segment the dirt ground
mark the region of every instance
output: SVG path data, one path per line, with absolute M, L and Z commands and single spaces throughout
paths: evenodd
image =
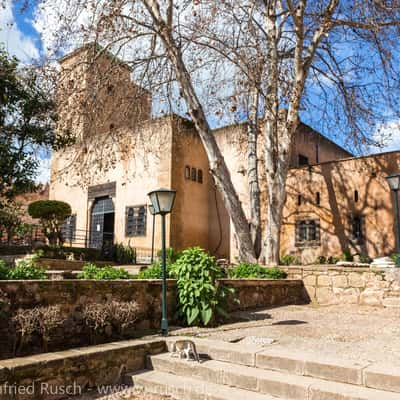
M 236 341 L 249 336 L 264 337 L 276 340 L 271 346 L 282 346 L 288 349 L 300 350 L 360 361 L 383 361 L 392 363 L 400 366 L 400 308 L 381 308 L 346 305 L 323 307 L 309 305 L 305 306 L 286 306 L 252 312 L 241 312 L 235 314 L 249 321 L 212 329 L 177 329 L 172 334 L 188 334 L 228 341 Z

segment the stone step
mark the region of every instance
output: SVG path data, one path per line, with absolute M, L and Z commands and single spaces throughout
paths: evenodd
M 400 366 L 367 362 L 358 362 L 337 357 L 333 357 L 300 350 L 295 351 L 278 345 L 273 345 L 266 347 L 244 345 L 237 343 L 231 343 L 222 341 L 187 337 L 186 339 L 193 340 L 196 344 L 198 352 L 207 355 L 214 360 L 264 369 L 284 372 L 296 375 L 318 378 L 336 382 L 365 386 L 371 388 L 396 392 L 400 393 Z M 170 351 L 172 343 L 179 337 L 169 337 L 166 342 Z
M 141 373 L 128 375 L 126 378 L 128 383 L 132 384 L 136 387 L 141 388 L 148 392 L 171 397 L 180 400 L 245 400 L 249 399 L 254 400 L 278 400 L 271 396 L 231 387 L 203 381 L 193 378 L 187 377 L 183 378 L 176 375 L 158 371 L 145 371 Z
M 288 400 L 340 400 L 398 400 L 400 395 L 396 393 L 378 390 L 355 385 L 341 383 L 276 371 L 266 370 L 214 360 L 205 360 L 200 363 L 172 357 L 170 353 L 166 353 L 149 357 L 149 367 L 158 372 L 176 375 L 183 381 L 188 377 L 199 380 L 207 388 L 208 384 L 223 385 L 253 392 L 251 397 L 260 393 Z

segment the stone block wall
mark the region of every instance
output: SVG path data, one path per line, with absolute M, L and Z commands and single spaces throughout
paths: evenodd
M 65 280 L 0 281 L 0 358 L 7 358 L 15 356 L 18 347 L 18 355 L 25 355 L 70 348 L 134 337 L 149 329 L 158 329 L 161 318 L 161 280 L 113 280 L 109 281 L 87 280 Z M 229 299 L 228 310 L 230 311 L 289 304 L 299 304 L 304 302 L 304 289 L 302 280 L 291 281 L 287 280 L 228 280 L 222 280 L 223 284 L 235 288 L 234 298 L 239 298 L 239 304 Z M 135 301 L 139 306 L 138 318 L 133 329 L 125 332 L 123 338 L 117 329 L 105 330 L 93 338 L 93 331 L 87 326 L 83 313 L 85 305 L 91 303 L 107 304 L 112 301 L 124 302 Z M 33 337 L 21 347 L 17 342 L 18 336 L 12 319 L 17 310 L 51 305 L 58 305 L 64 322 L 50 332 L 50 337 L 45 344 L 40 337 Z M 176 300 L 176 284 L 174 280 L 168 280 L 167 300 L 168 304 L 168 315 L 171 320 L 174 316 Z
M 220 282 L 227 286 L 235 289 L 235 295 L 231 297 L 228 306 L 229 311 L 243 310 L 266 307 L 287 305 L 290 304 L 303 304 L 307 302 L 307 296 L 305 296 L 304 286 L 301 280 L 277 280 L 255 279 L 238 280 L 236 279 L 222 279 Z M 233 300 L 238 299 L 239 303 Z
M 349 304 L 388 307 L 400 306 L 400 268 L 352 268 L 336 266 L 307 266 L 303 267 L 289 267 L 284 269 L 288 274 L 288 278 L 293 279 L 303 279 L 304 286 L 311 301 L 321 305 Z

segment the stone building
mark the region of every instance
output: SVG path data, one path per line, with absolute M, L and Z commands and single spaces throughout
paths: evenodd
M 84 47 L 61 59 L 59 99 L 60 107 L 60 129 L 71 129 L 77 138 L 77 143 L 67 149 L 53 155 L 50 189 L 50 198 L 69 202 L 74 213 L 68 222 L 70 243 L 79 246 L 99 247 L 108 242 L 129 244 L 139 249 L 150 249 L 152 237 L 152 217 L 148 210 L 148 192 L 160 187 L 177 189 L 177 196 L 172 214 L 167 219 L 167 245 L 179 249 L 197 244 L 217 256 L 234 260 L 237 254 L 235 237 L 229 217 L 208 171 L 208 159 L 192 123 L 176 115 L 151 118 L 151 95 L 130 81 L 130 68 L 107 53 L 102 53 L 95 63 L 89 63 L 92 47 Z M 349 247 L 344 244 L 347 233 L 342 224 L 360 211 L 363 234 L 369 239 L 361 249 L 374 255 L 390 252 L 393 248 L 393 230 L 390 193 L 383 179 L 385 174 L 398 171 L 397 153 L 367 158 L 353 158 L 350 153 L 304 124 L 300 124 L 293 144 L 292 167 L 288 183 L 288 196 L 285 212 L 285 224 L 282 230 L 282 254 L 297 254 L 307 261 L 322 254 L 339 255 Z M 245 148 L 242 140 L 247 124 L 238 124 L 215 130 L 215 136 L 231 173 L 232 180 L 247 214 L 248 200 Z M 306 221 L 308 231 L 315 220 L 315 237 L 310 233 L 308 243 L 297 240 L 296 232 L 303 232 L 302 220 Z M 156 249 L 161 244 L 159 221 L 156 217 L 155 234 Z M 382 213 L 386 226 L 378 228 L 370 220 L 379 221 Z M 357 190 L 359 200 L 352 205 L 349 195 Z M 344 185 L 347 198 L 343 198 L 340 183 Z M 340 181 L 343 173 L 349 181 Z

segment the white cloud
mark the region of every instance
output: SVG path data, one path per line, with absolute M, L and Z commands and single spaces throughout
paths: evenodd
M 370 153 L 379 153 L 384 152 L 395 151 L 400 150 L 400 120 L 396 121 L 392 121 L 385 123 L 381 124 L 376 130 L 373 136 L 374 140 L 377 142 L 378 146 L 371 146 L 369 150 Z
M 21 62 L 26 63 L 39 56 L 39 52 L 32 38 L 29 37 L 19 30 L 15 20 L 12 9 L 12 0 L 6 0 L 5 4 L 5 8 L 0 8 L 0 42 L 3 42 L 7 51 L 11 54 L 16 56 Z

